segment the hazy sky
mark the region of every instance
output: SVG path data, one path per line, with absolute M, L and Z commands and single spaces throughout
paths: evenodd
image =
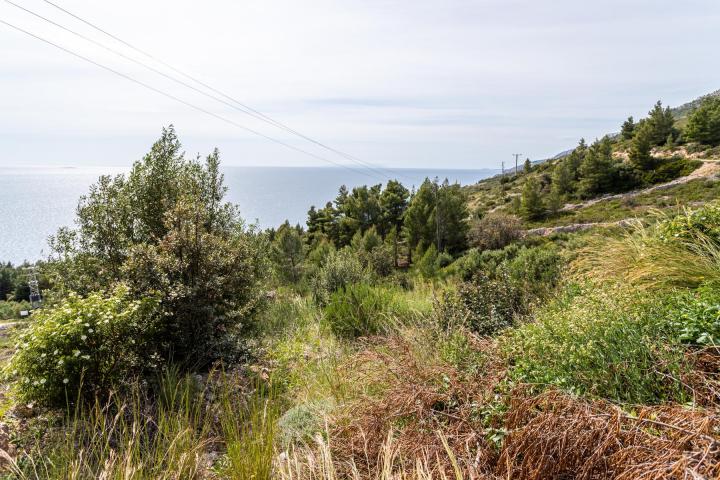
M 385 166 L 420 167 L 496 168 L 516 151 L 537 160 L 571 147 L 581 136 L 591 139 L 616 129 L 627 115 L 643 116 L 658 98 L 673 106 L 720 88 L 720 0 L 609 0 L 605 1 L 549 0 L 409 0 L 397 1 L 365 0 L 127 0 L 123 1 L 53 0 L 59 5 L 299 131 L 371 163 Z M 164 125 L 175 124 L 188 153 L 205 153 L 217 145 L 226 165 L 324 165 L 320 161 L 279 146 L 118 77 L 0 24 L 0 165 L 128 165 L 147 150 Z M 0 0 L 0 19 L 10 22 L 221 116 L 341 163 L 343 159 L 293 139 L 290 135 L 189 90 L 58 29 Z M 134 57 L 143 57 L 39 0 L 12 1 Z

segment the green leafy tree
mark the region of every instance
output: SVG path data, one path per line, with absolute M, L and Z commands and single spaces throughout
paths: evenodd
M 226 192 L 217 149 L 203 161 L 185 159 L 174 129 L 170 126 L 153 146 L 149 154 L 134 164 L 129 176 L 102 177 L 81 200 L 77 212 L 78 230 L 61 230 L 51 243 L 54 251 L 50 270 L 58 290 L 87 294 L 92 290 L 106 291 L 118 284 L 127 284 L 133 297 L 141 299 L 150 294 L 160 295 L 163 323 L 157 330 L 155 339 L 165 358 L 192 365 L 203 365 L 236 352 L 238 343 L 234 333 L 246 332 L 251 325 L 261 297 L 259 289 L 265 266 L 262 239 L 246 230 L 235 205 L 222 201 Z
M 710 97 L 705 99 L 699 107 L 695 111 L 690 114 L 684 133 L 684 139 L 712 146 L 720 145 L 720 97 Z
M 545 213 L 545 207 L 542 199 L 538 181 L 534 177 L 530 177 L 526 181 L 522 191 L 520 211 L 522 216 L 527 220 L 536 220 L 542 218 Z

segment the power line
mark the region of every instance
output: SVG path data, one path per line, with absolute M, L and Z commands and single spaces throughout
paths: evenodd
M 163 91 L 144 82 L 75 52 L 51 41 L 30 32 L 10 23 L 0 19 L 0 23 L 61 50 L 69 54 L 132 82 L 161 95 L 234 126 L 278 144 L 325 162 L 330 163 L 339 167 L 377 179 L 374 175 L 361 170 L 356 170 L 346 165 L 338 163 L 267 135 L 203 108 L 186 101 L 172 94 Z
M 50 0 L 42 0 L 47 4 L 59 10 L 133 50 L 207 89 L 235 104 L 229 104 L 225 101 L 189 85 L 181 80 L 161 72 L 135 59 L 129 58 L 93 40 L 88 40 L 93 43 L 145 67 L 163 76 L 181 84 L 215 100 L 238 110 L 244 113 L 299 137 L 355 163 L 359 164 L 379 174 L 389 178 L 382 170 L 410 179 L 400 173 L 388 168 L 377 168 L 372 164 L 345 152 L 337 149 L 306 135 L 234 98 L 191 75 L 177 68 L 142 49 L 114 35 L 91 22 L 71 12 Z M 9 0 L 5 1 L 17 6 Z M 66 30 L 70 30 L 62 26 Z

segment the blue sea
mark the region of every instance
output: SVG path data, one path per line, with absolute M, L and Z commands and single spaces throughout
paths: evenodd
M 84 167 L 80 168 L 37 168 L 0 170 L 0 262 L 20 263 L 25 260 L 32 261 L 46 258 L 48 254 L 47 238 L 63 226 L 73 226 L 76 206 L 79 198 L 100 175 L 122 173 L 124 169 Z M 223 171 L 228 189 L 228 200 L 239 205 L 243 217 L 249 223 L 255 223 L 261 228 L 278 226 L 287 219 L 292 223 L 305 223 L 307 212 L 311 205 L 321 207 L 336 196 L 339 187 L 344 184 L 349 188 L 365 184 L 378 184 L 380 180 L 357 171 L 340 168 L 312 167 L 224 167 Z M 444 179 L 466 185 L 495 174 L 494 170 L 393 169 L 385 174 L 401 181 L 406 187 L 419 186 L 426 177 Z

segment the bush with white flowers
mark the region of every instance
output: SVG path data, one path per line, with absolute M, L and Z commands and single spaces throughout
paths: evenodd
M 8 373 L 15 379 L 19 394 L 24 400 L 35 401 L 48 405 L 63 405 L 81 396 L 104 395 L 123 381 L 157 364 L 151 342 L 145 340 L 151 338 L 157 324 L 158 301 L 153 298 L 134 300 L 129 297 L 126 287 L 119 287 L 109 294 L 93 293 L 85 297 L 70 293 L 60 304 L 33 312 L 31 326 L 18 336 L 15 354 L 8 366 Z

